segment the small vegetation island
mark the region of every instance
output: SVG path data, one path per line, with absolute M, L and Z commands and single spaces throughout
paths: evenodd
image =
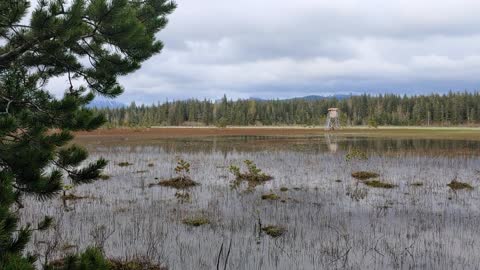
M 414 91 L 420 86 L 460 83 L 458 87 L 473 84 L 463 73 L 473 74 L 480 58 L 458 52 L 449 58 L 440 55 L 451 50 L 425 44 L 415 45 L 418 33 L 406 34 L 400 28 L 419 23 L 414 13 L 403 26 L 397 13 L 404 1 L 392 0 L 398 4 L 388 17 L 396 18 L 396 28 L 379 29 L 353 16 L 352 5 L 318 1 L 236 2 L 179 0 L 179 5 L 169 0 L 1 0 L 0 5 L 0 270 L 69 270 L 280 269 L 477 269 L 480 264 L 480 91 Z M 385 29 L 397 36 L 409 36 L 408 43 L 394 44 L 395 37 L 358 41 L 337 24 L 347 13 L 358 26 L 359 36 L 371 37 L 360 28 L 384 33 Z M 324 46 L 310 40 L 318 18 L 327 18 L 339 35 L 317 35 L 330 39 Z M 428 24 L 421 31 L 433 31 L 420 41 L 453 45 L 468 41 L 466 36 L 452 41 Z M 314 96 L 309 88 L 350 86 L 373 90 L 346 94 L 334 89 L 325 96 Z M 410 94 L 379 89 L 390 83 L 412 89 Z M 416 53 L 405 63 L 396 63 L 411 46 Z M 167 93 L 170 101 L 154 103 L 152 95 Z M 399 54 L 385 60 L 386 42 Z M 281 97 L 293 82 L 299 88 Z M 165 58 L 157 58 L 164 46 L 160 39 L 166 42 Z M 266 95 L 267 99 L 247 97 L 250 93 Z M 302 19 L 293 24 L 288 20 L 301 13 Z M 448 66 L 448 75 L 441 72 L 440 62 Z M 397 73 L 410 78 L 408 83 L 396 77 Z M 106 100 L 106 106 L 95 106 L 99 100 Z M 379 66 L 387 73 L 374 75 Z M 424 24 L 439 20 L 422 18 Z M 375 26 L 381 18 L 374 13 Z M 427 50 L 429 57 L 417 54 Z M 469 48 L 480 44 L 470 41 Z M 265 6 L 275 6 L 266 13 Z M 209 33 L 201 32 L 208 25 Z M 467 15 L 465 11 L 451 13 Z

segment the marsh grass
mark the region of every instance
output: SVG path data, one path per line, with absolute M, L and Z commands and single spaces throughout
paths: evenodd
M 348 186 L 347 189 L 346 195 L 350 197 L 353 200 L 358 202 L 366 198 L 368 194 L 368 189 L 364 188 L 361 188 L 357 186 Z
M 476 213 L 480 204 L 480 189 L 476 188 L 460 195 L 461 191 L 454 192 L 446 186 L 457 173 L 460 179 L 471 179 L 472 186 L 478 177 L 474 169 L 480 169 L 480 144 L 466 141 L 432 141 L 393 139 L 364 140 L 350 137 L 340 141 L 337 153 L 330 153 L 322 135 L 310 138 L 268 138 L 258 137 L 198 138 L 158 140 L 153 143 L 124 142 L 120 145 L 105 145 L 93 144 L 89 147 L 92 160 L 101 156 L 111 160 L 127 160 L 135 164 L 126 169 L 120 169 L 116 163 L 110 163 L 104 171 L 116 181 L 98 181 L 92 184 L 75 187 L 75 194 L 99 199 L 71 201 L 68 212 L 59 198 L 40 202 L 30 196 L 24 197 L 24 208 L 17 211 L 22 225 L 33 224 L 47 214 L 63 225 L 57 232 L 35 232 L 27 252 L 39 254 L 41 263 L 46 250 L 55 250 L 49 254 L 50 262 L 64 254 L 63 244 L 79 245 L 66 252 L 82 251 L 92 243 L 91 230 L 103 224 L 113 235 L 104 243 L 106 257 L 128 259 L 145 256 L 172 269 L 216 269 L 216 257 L 223 242 L 224 251 L 220 258 L 220 269 L 224 269 L 225 244 L 233 242 L 226 269 L 253 269 L 278 270 L 301 269 L 456 269 L 475 269 L 480 263 L 480 235 L 479 218 L 471 213 Z M 241 180 L 242 187 L 255 183 L 256 188 L 247 193 L 230 189 L 230 182 L 223 178 L 230 164 L 236 164 L 246 159 L 255 161 L 258 166 L 276 177 L 274 181 L 257 182 Z M 169 188 L 145 188 L 151 183 L 177 176 L 173 172 L 178 155 L 192 163 L 191 178 L 202 185 L 188 190 L 193 202 L 183 205 L 175 194 L 188 191 Z M 351 177 L 351 173 L 360 170 L 381 173 L 381 179 L 399 186 L 394 189 L 382 189 L 372 188 Z M 368 160 L 346 162 L 344 149 L 355 148 L 371 153 Z M 272 239 L 261 228 L 272 224 L 288 228 L 288 233 Z M 194 227 L 181 223 L 184 218 L 203 216 L 211 220 L 212 224 Z M 261 194 L 275 193 L 282 198 L 276 201 L 261 201 Z M 427 188 L 414 188 L 408 184 L 421 180 Z M 288 187 L 288 193 L 281 193 L 280 187 Z M 150 170 L 144 174 L 134 174 L 138 170 Z M 149 168 L 147 163 L 155 161 L 155 168 Z M 296 143 L 302 145 L 301 151 L 295 148 Z M 336 183 L 334 179 L 341 179 L 344 183 Z M 257 216 L 264 225 L 258 225 Z M 50 242 L 59 242 L 55 247 Z

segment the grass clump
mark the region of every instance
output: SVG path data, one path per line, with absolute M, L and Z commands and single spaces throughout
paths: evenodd
M 235 176 L 237 180 L 242 180 L 254 182 L 264 182 L 273 179 L 273 177 L 265 173 L 260 169 L 258 168 L 254 162 L 249 160 L 245 160 L 244 163 L 247 167 L 247 171 L 245 172 L 241 172 L 239 167 L 234 165 L 229 166 L 229 171 Z
M 127 162 L 121 162 L 117 164 L 118 166 L 123 167 L 130 166 L 134 164 Z
M 264 232 L 268 235 L 274 238 L 276 238 L 282 236 L 286 231 L 286 229 L 280 226 L 270 225 L 269 226 L 263 227 L 262 230 Z
M 379 176 L 379 174 L 374 172 L 366 171 L 359 171 L 357 172 L 353 172 L 351 175 L 352 177 L 360 180 L 364 180 L 377 177 Z
M 280 190 L 281 192 L 285 192 L 289 190 L 288 189 L 287 187 L 281 187 Z
M 170 179 L 160 181 L 157 185 L 179 189 L 186 189 L 195 186 L 199 185 L 198 183 L 189 178 L 175 177 Z
M 459 190 L 463 189 L 472 190 L 473 188 L 470 184 L 458 181 L 456 180 L 458 179 L 454 179 L 448 184 L 446 185 L 449 187 L 453 190 Z
M 182 159 L 178 160 L 176 168 L 175 166 L 175 171 L 177 175 L 177 176 L 167 180 L 163 180 L 158 183 L 159 184 L 153 184 L 149 186 L 156 185 L 170 187 L 178 189 L 184 189 L 199 185 L 198 183 L 192 180 L 189 174 L 190 174 L 190 163 L 189 163 Z
M 269 194 L 264 194 L 261 196 L 262 200 L 276 200 L 280 199 L 280 196 L 276 195 L 278 194 L 271 193 Z
M 198 227 L 204 225 L 210 224 L 210 220 L 207 218 L 202 216 L 200 217 L 196 217 L 184 218 L 186 219 L 182 220 L 182 223 L 189 226 Z
M 370 180 L 368 181 L 364 181 L 363 183 L 368 186 L 371 187 L 377 188 L 381 188 L 390 189 L 396 187 L 396 185 L 390 183 L 379 181 L 381 180 Z

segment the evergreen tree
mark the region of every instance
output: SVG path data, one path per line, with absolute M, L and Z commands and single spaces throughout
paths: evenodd
M 42 199 L 52 198 L 60 191 L 65 180 L 75 184 L 89 183 L 97 179 L 107 163 L 103 158 L 85 165 L 88 154 L 85 149 L 75 145 L 67 145 L 73 137 L 72 132 L 80 130 L 93 130 L 104 124 L 106 118 L 97 112 L 84 108 L 96 95 L 115 97 L 123 91 L 116 78 L 137 70 L 143 61 L 162 50 L 162 43 L 155 39 L 155 34 L 167 24 L 166 16 L 175 9 L 175 3 L 165 0 L 39 0 L 27 24 L 22 24 L 22 19 L 26 18 L 30 5 L 29 0 L 5 0 L 0 2 L 0 269 L 33 269 L 35 254 L 24 256 L 23 251 L 33 231 L 46 229 L 53 219 L 47 217 L 36 224 L 19 228 L 16 210 L 23 207 L 21 198 L 28 193 Z M 64 75 L 69 81 L 63 98 L 54 98 L 46 89 L 48 79 Z

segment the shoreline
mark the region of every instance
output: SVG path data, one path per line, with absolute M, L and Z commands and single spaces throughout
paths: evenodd
M 175 138 L 204 137 L 227 136 L 322 136 L 329 134 L 339 136 L 376 137 L 391 138 L 396 138 L 437 139 L 470 140 L 480 141 L 480 128 L 476 127 L 405 127 L 395 126 L 372 128 L 357 126 L 359 127 L 348 127 L 333 131 L 327 131 L 322 127 L 280 126 L 245 127 L 233 126 L 224 128 L 210 127 L 182 127 L 178 126 L 172 127 L 131 128 L 103 128 L 88 132 L 75 132 L 75 141 L 106 140 L 110 141 L 139 140 L 149 140 Z

